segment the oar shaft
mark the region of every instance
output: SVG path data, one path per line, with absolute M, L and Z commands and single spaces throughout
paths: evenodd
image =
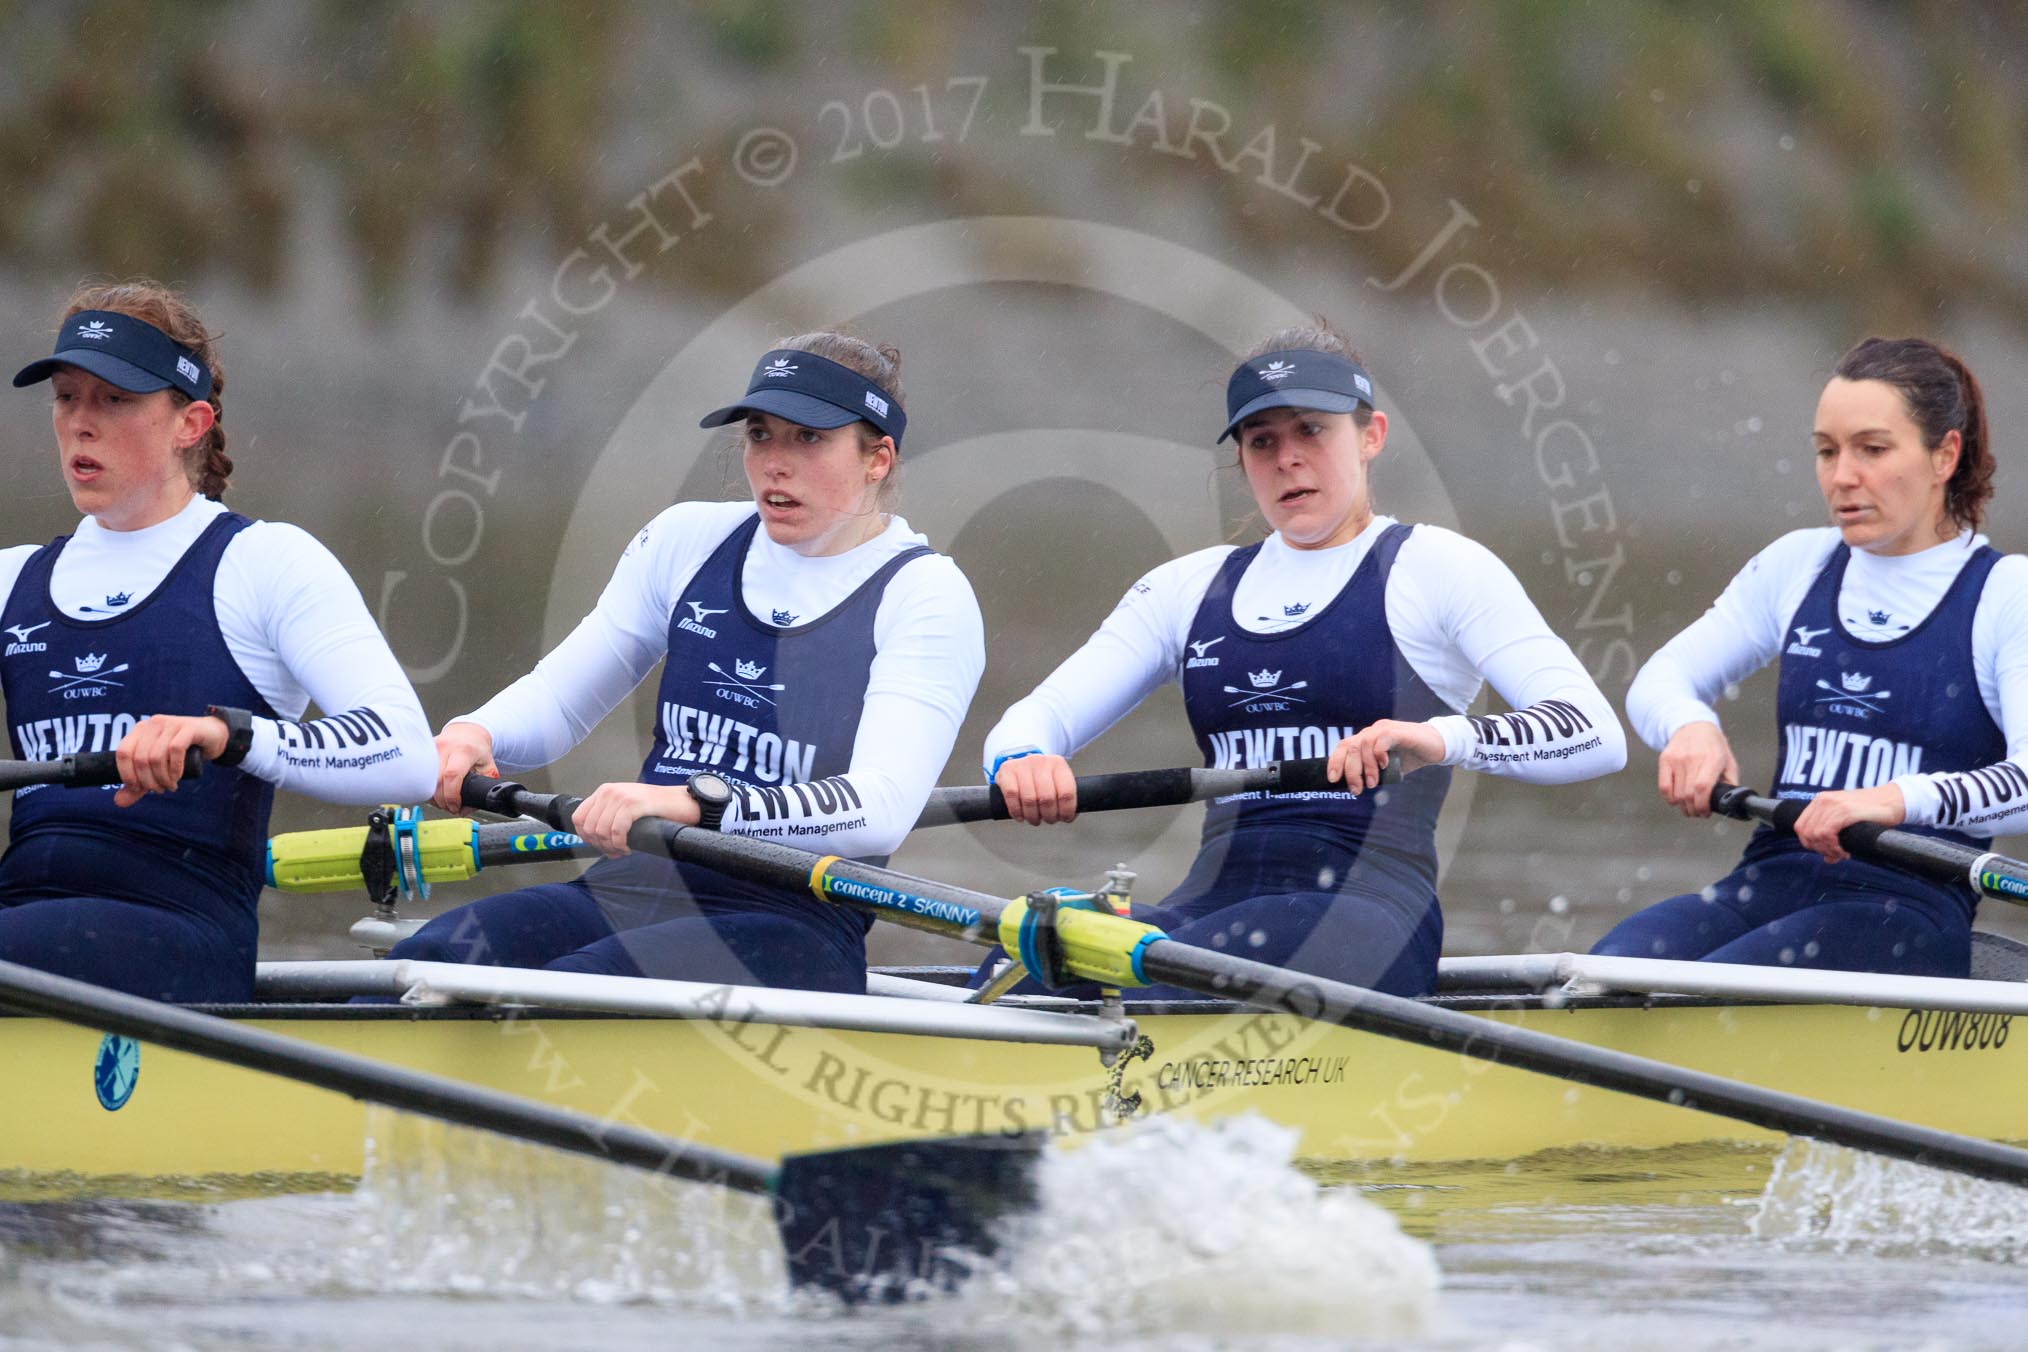
M 1899 1158 L 2028 1187 L 2028 1151 L 1906 1123 L 1559 1038 L 1169 940 L 1156 929 L 1108 914 L 1071 911 L 1057 915 L 1063 951 L 1072 974 L 1113 985 L 1166 983 L 1208 995 L 1522 1068 Z M 832 856 L 817 856 L 788 846 L 642 818 L 628 833 L 634 849 L 699 863 L 767 885 L 811 892 L 904 925 L 980 943 L 1003 942 L 1002 919 L 1026 902 L 1010 901 Z M 567 822 L 579 799 L 539 794 L 474 777 L 466 782 L 467 805 Z
M 831 856 L 820 856 L 779 843 L 683 826 L 658 818 L 641 818 L 629 830 L 628 845 L 639 852 L 697 863 L 759 883 L 854 905 L 888 921 L 939 934 L 990 944 L 997 941 L 996 927 L 1008 900 Z M 529 815 L 566 830 L 581 799 L 569 794 L 539 794 L 511 781 L 494 781 L 473 774 L 464 783 L 466 806 L 502 813 Z
M 1141 969 L 1154 980 L 1290 1014 L 1701 1111 L 1772 1129 L 1927 1165 L 1939 1165 L 1998 1181 L 2028 1186 L 2028 1151 L 1812 1100 L 1609 1049 L 1595 1047 L 1444 1008 L 1301 974 L 1163 938 L 1147 945 L 1141 956 Z
M 430 1075 L 333 1050 L 218 1017 L 115 992 L 0 961 L 0 1005 L 293 1079 L 364 1100 L 660 1173 L 756 1193 L 769 1192 L 776 1171 L 768 1164 L 627 1125 L 533 1102 L 471 1084 Z
M 1240 769 L 1175 768 L 1089 775 L 1075 778 L 1078 813 L 1179 805 L 1241 793 L 1319 791 L 1339 787 L 1328 782 L 1324 757 Z M 1009 815 L 1002 792 L 996 785 L 936 788 L 916 823 L 917 828 L 965 822 L 1007 819 Z M 1383 782 L 1392 782 L 1399 776 L 1383 771 Z
M 487 867 L 568 859 L 594 853 L 577 836 L 562 832 L 529 830 L 524 823 L 476 823 L 453 817 L 414 823 L 413 859 L 420 864 L 421 883 L 461 882 Z M 385 826 L 340 828 L 284 833 L 269 839 L 266 868 L 267 885 L 283 892 L 302 893 L 354 890 L 365 886 L 365 850 L 371 836 Z M 411 868 L 405 865 L 400 876 L 407 879 Z

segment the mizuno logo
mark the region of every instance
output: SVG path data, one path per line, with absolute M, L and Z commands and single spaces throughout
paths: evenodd
M 735 674 L 739 679 L 747 681 L 758 681 L 767 668 L 763 665 L 756 664 L 743 660 L 735 660 Z
M 715 614 L 727 613 L 726 609 L 709 609 L 697 602 L 684 602 L 693 610 L 693 621 L 700 624 Z
M 779 357 L 763 369 L 763 377 L 768 378 L 784 378 L 798 371 L 799 367 L 791 364 L 787 357 Z
M 1252 686 L 1257 689 L 1270 689 L 1276 686 L 1281 680 L 1282 672 L 1278 670 L 1274 671 L 1265 670 L 1248 673 L 1248 678 Z
M 105 341 L 113 336 L 113 331 L 110 325 L 101 320 L 93 320 L 77 327 L 76 332 L 78 337 L 96 341 Z
M 1264 367 L 1258 369 L 1257 374 L 1263 379 L 1272 383 L 1287 379 L 1296 373 L 1293 363 L 1277 360 L 1269 363 Z
M 1209 649 L 1219 643 L 1224 641 L 1225 635 L 1214 639 L 1198 642 L 1189 642 L 1188 645 L 1197 658 L 1204 658 Z
M 34 625 L 24 626 L 5 626 L 5 632 L 11 634 L 16 642 L 26 642 L 30 636 L 42 628 L 48 626 L 51 622 L 45 621 Z
M 1828 628 L 1821 628 L 1813 629 L 1806 626 L 1798 626 L 1794 631 L 1797 644 L 1807 647 L 1812 645 L 1817 638 L 1829 632 Z

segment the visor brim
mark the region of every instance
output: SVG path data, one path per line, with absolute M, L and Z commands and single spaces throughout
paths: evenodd
M 15 374 L 12 383 L 16 388 L 25 387 L 48 379 L 58 370 L 66 366 L 76 367 L 131 393 L 150 393 L 172 387 L 173 381 L 156 375 L 112 354 L 87 348 L 70 350 L 33 362 Z
M 1244 405 L 1233 415 L 1216 441 L 1222 442 L 1233 435 L 1241 423 L 1259 413 L 1272 408 L 1300 408 L 1332 413 L 1350 413 L 1363 405 L 1371 407 L 1367 400 L 1357 396 L 1317 389 L 1292 388 L 1275 390 L 1255 398 Z
M 863 419 L 861 414 L 810 395 L 790 390 L 765 388 L 751 393 L 741 402 L 715 410 L 700 420 L 700 427 L 713 428 L 739 421 L 752 412 L 772 414 L 797 425 L 822 430 L 837 428 Z

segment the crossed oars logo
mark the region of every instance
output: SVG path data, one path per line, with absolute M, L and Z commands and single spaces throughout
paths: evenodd
M 1257 688 L 1249 690 L 1230 685 L 1222 686 L 1224 693 L 1242 696 L 1228 704 L 1229 709 L 1257 701 L 1281 699 L 1291 703 L 1301 703 L 1306 701 L 1289 693 L 1307 688 L 1308 680 L 1299 680 L 1286 685 L 1275 685 L 1282 673 L 1264 671 L 1260 673 L 1248 673 L 1249 679 Z
M 766 692 L 784 692 L 787 686 L 782 683 L 761 684 L 757 681 L 767 668 L 743 662 L 736 663 L 738 675 L 730 674 L 714 661 L 707 664 L 709 670 L 724 679 L 706 682 L 712 686 L 732 687 L 772 705 L 776 703 Z
M 49 676 L 60 683 L 50 688 L 52 693 L 66 691 L 83 686 L 104 687 L 117 687 L 123 684 L 108 678 L 112 675 L 129 670 L 130 664 L 124 662 L 100 674 L 106 655 L 87 655 L 73 659 L 78 673 L 72 674 L 51 669 Z
M 1815 683 L 1817 688 L 1831 692 L 1829 696 L 1818 696 L 1814 703 L 1851 703 L 1872 712 L 1884 712 L 1883 706 L 1875 701 L 1883 701 L 1891 697 L 1891 691 L 1868 691 L 1871 679 L 1848 674 L 1844 679 L 1844 686 L 1836 685 L 1819 678 Z

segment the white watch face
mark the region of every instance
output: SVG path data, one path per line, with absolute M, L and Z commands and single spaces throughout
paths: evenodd
M 723 778 L 710 772 L 700 772 L 692 776 L 687 783 L 693 794 L 718 800 L 730 799 L 730 787 Z

